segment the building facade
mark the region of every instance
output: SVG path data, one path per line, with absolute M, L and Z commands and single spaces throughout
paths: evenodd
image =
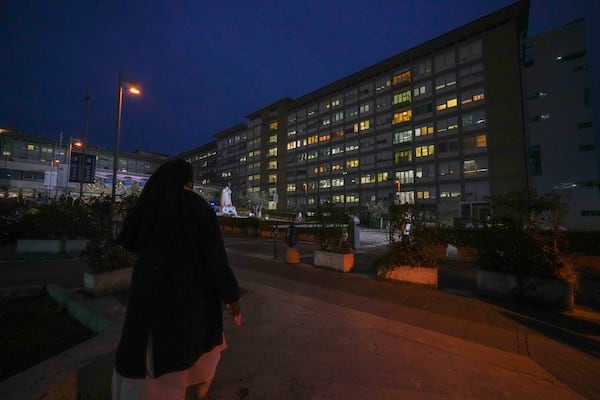
M 418 203 L 433 217 L 475 223 L 481 222 L 490 211 L 488 197 L 514 190 L 525 190 L 527 186 L 519 53 L 521 33 L 527 30 L 528 2 L 519 2 L 300 98 L 290 105 L 287 124 L 286 207 L 313 206 L 325 202 L 340 203 L 362 214 L 371 201 Z
M 524 94 L 527 117 L 529 164 L 529 173 L 532 187 L 539 193 L 558 192 L 568 205 L 568 214 L 564 221 L 565 227 L 600 228 L 600 198 L 598 168 L 598 149 L 595 139 L 592 115 L 584 20 L 579 20 L 564 26 L 527 39 L 524 48 Z
M 113 168 L 113 151 L 96 147 L 75 148 L 76 140 L 72 139 L 53 141 L 47 138 L 24 135 L 12 130 L 0 129 L 0 154 L 0 197 L 40 197 L 55 198 L 62 195 L 76 197 L 81 193 L 85 196 L 111 196 Z M 117 180 L 116 192 L 118 196 L 130 194 L 141 189 L 151 174 L 169 156 L 148 152 L 139 151 L 131 153 L 120 153 Z M 69 182 L 71 150 L 90 155 L 95 159 L 95 172 L 92 183 Z

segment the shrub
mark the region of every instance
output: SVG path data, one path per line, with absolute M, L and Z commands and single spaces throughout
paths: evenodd
M 566 206 L 557 195 L 551 194 L 540 196 L 534 193 L 511 192 L 506 195 L 493 198 L 494 211 L 499 210 L 495 217 L 491 219 L 488 227 L 481 232 L 478 248 L 480 256 L 479 264 L 481 268 L 515 274 L 519 276 L 534 276 L 559 279 L 569 282 L 576 288 L 578 283 L 578 277 L 570 260 L 560 252 L 566 245 L 565 231 L 561 229 L 560 222 L 566 210 Z M 543 214 L 549 214 L 549 224 L 542 229 L 538 227 L 539 216 Z
M 133 266 L 135 262 L 135 257 L 124 248 L 110 241 L 96 240 L 91 240 L 88 244 L 82 255 L 86 261 L 90 272 L 94 273 L 111 271 L 119 269 Z
M 438 249 L 442 242 L 438 227 L 427 227 L 422 220 L 422 213 L 412 204 L 403 204 L 390 206 L 390 214 L 389 241 L 388 250 L 384 256 L 377 261 L 377 268 L 380 274 L 399 266 L 426 267 L 436 267 L 438 263 Z
M 319 244 L 321 250 L 340 253 L 351 253 L 352 249 L 348 239 L 347 226 L 350 217 L 344 209 L 328 203 L 320 206 L 317 210 L 315 216 L 316 225 L 315 230 L 316 239 Z

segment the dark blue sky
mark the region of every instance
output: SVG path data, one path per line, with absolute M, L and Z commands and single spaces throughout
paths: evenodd
M 124 96 L 121 150 L 141 149 L 174 155 L 212 140 L 212 135 L 244 120 L 245 116 L 284 97 L 296 98 L 510 4 L 511 0 L 442 0 L 370 1 L 317 0 L 209 1 L 74 0 L 56 1 L 30 0 L 0 0 L 0 127 L 9 127 L 24 133 L 58 139 L 61 131 L 65 137 L 83 137 L 85 93 L 90 91 L 89 144 L 113 148 L 118 70 L 141 84 L 144 93 L 140 97 Z M 600 37 L 598 0 L 532 0 L 529 34 L 541 32 L 585 16 L 588 28 L 588 50 L 592 70 L 598 71 L 598 41 L 591 39 Z M 598 111 L 599 80 L 593 76 L 592 94 Z

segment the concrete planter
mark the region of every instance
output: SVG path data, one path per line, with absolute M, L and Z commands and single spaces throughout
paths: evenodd
M 337 253 L 319 250 L 315 250 L 314 255 L 314 265 L 331 269 L 339 271 L 346 273 L 351 272 L 354 266 L 354 253 Z
M 40 239 L 17 239 L 17 254 L 38 253 L 42 253 L 59 254 L 63 252 L 63 240 L 57 239 L 58 240 Z
M 58 239 L 54 240 L 48 239 L 17 239 L 17 253 L 20 254 L 36 253 L 59 254 L 63 253 L 70 254 L 77 254 L 82 252 L 90 241 L 87 239 Z
M 419 284 L 436 288 L 438 287 L 438 268 L 404 266 L 397 266 L 390 270 L 389 270 L 382 274 L 383 278 Z
M 477 290 L 479 294 L 511 300 L 528 302 L 548 308 L 560 310 L 572 310 L 574 307 L 574 291 L 572 285 L 566 282 L 555 279 L 534 277 L 528 276 L 520 277 L 515 274 L 495 271 L 483 270 L 477 270 Z
M 65 244 L 64 247 L 65 253 L 70 254 L 80 254 L 86 247 L 90 240 L 86 239 L 68 239 L 70 240 L 65 240 Z
M 129 267 L 111 271 L 96 273 L 84 272 L 84 292 L 89 295 L 98 296 L 129 288 L 131 285 L 131 279 L 133 267 Z

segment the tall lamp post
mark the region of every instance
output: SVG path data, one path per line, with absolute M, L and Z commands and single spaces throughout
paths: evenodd
M 116 121 L 115 140 L 113 160 L 114 160 L 112 182 L 112 201 L 116 202 L 116 193 L 117 179 L 119 148 L 121 129 L 121 124 L 123 101 L 123 89 L 125 85 L 128 92 L 138 95 L 141 92 L 138 86 L 135 82 L 124 79 L 123 74 L 119 71 L 118 82 L 117 105 Z

